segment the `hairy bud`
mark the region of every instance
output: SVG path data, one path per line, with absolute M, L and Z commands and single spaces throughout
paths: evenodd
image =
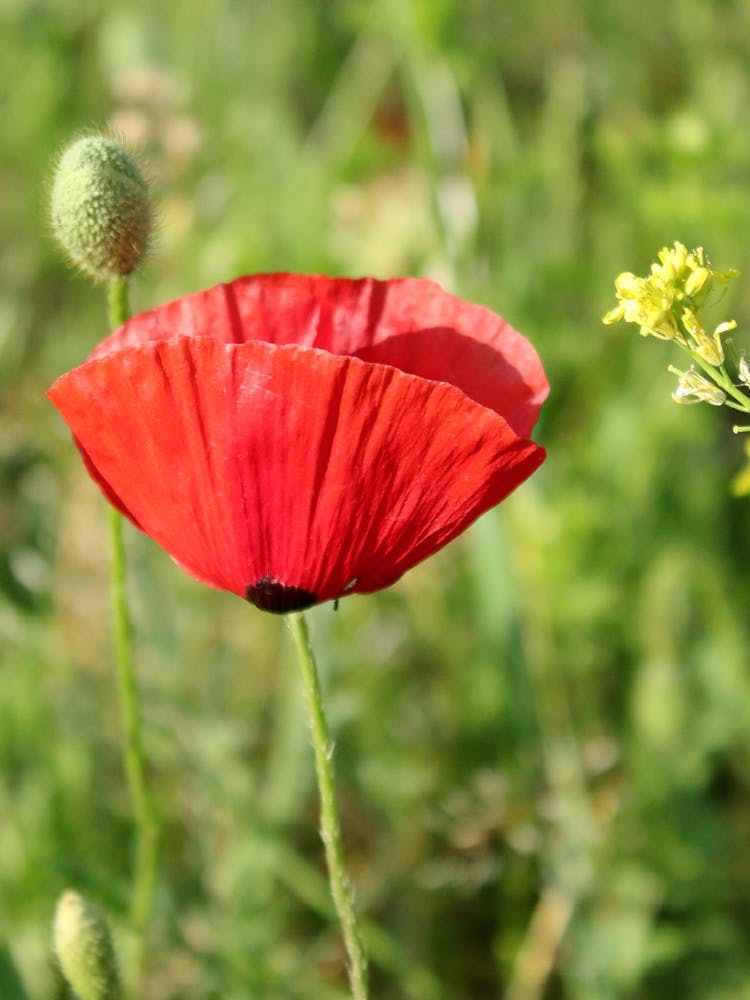
M 126 276 L 138 266 L 147 251 L 152 221 L 147 185 L 133 157 L 114 141 L 102 136 L 87 136 L 76 141 L 63 152 L 56 167 L 51 190 L 51 220 L 54 233 L 71 262 L 87 275 L 101 281 Z
M 79 1000 L 121 1000 L 122 993 L 117 965 L 110 932 L 105 917 L 99 909 L 73 890 L 67 890 L 58 901 L 54 918 L 53 935 L 54 951 L 61 970 L 66 980 Z

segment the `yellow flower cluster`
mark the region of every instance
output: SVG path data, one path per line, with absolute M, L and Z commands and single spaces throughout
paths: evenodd
M 722 323 L 710 335 L 704 328 L 700 320 L 700 311 L 715 283 L 727 283 L 739 274 L 733 269 L 722 272 L 713 271 L 701 247 L 689 252 L 681 242 L 676 242 L 672 249 L 665 247 L 658 253 L 659 261 L 652 264 L 648 277 L 639 277 L 629 272 L 622 272 L 614 283 L 619 304 L 605 315 L 603 322 L 610 325 L 621 320 L 639 325 L 642 335 L 675 341 L 712 366 L 720 366 L 725 361 L 721 335 L 737 326 L 734 321 Z
M 670 366 L 669 371 L 678 377 L 678 386 L 672 394 L 673 401 L 681 404 L 706 403 L 718 407 L 725 406 L 744 414 L 750 414 L 750 365 L 743 350 L 738 353 L 730 342 L 723 343 L 722 336 L 737 326 L 734 320 L 721 323 L 709 334 L 703 326 L 700 313 L 714 284 L 726 284 L 739 274 L 738 270 L 714 271 L 701 248 L 690 251 L 679 241 L 671 248 L 663 247 L 646 277 L 639 277 L 629 272 L 621 273 L 615 281 L 618 304 L 603 317 L 604 324 L 612 324 L 622 320 L 639 325 L 641 334 L 675 342 L 692 360 L 686 371 Z M 747 464 L 733 479 L 731 486 L 734 495 L 750 495 L 750 441 L 746 444 Z M 734 433 L 750 433 L 750 424 L 734 426 Z M 729 364 L 725 358 L 725 346 L 729 352 Z

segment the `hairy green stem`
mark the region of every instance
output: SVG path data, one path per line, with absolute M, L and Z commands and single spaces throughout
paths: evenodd
M 126 322 L 130 315 L 128 292 L 128 277 L 118 277 L 110 280 L 107 285 L 108 320 L 111 331 Z
M 319 679 L 306 621 L 301 612 L 287 616 L 302 673 L 305 696 L 313 742 L 320 802 L 320 832 L 324 845 L 331 892 L 341 926 L 348 959 L 348 973 L 353 1000 L 367 1000 L 367 961 L 358 926 L 352 889 L 345 870 L 332 760 L 333 748 L 324 711 Z
M 156 873 L 157 855 L 157 828 L 154 810 L 146 779 L 146 768 L 141 736 L 140 714 L 132 651 L 131 624 L 126 586 L 126 562 L 123 531 L 123 517 L 112 507 L 109 514 L 111 557 L 111 588 L 118 687 L 124 744 L 124 765 L 130 792 L 137 833 L 130 917 L 136 938 L 133 966 L 133 989 L 137 994 L 143 957 L 145 931 L 150 911 Z M 119 278 L 108 282 L 108 312 L 110 328 L 114 329 L 129 317 L 127 278 Z

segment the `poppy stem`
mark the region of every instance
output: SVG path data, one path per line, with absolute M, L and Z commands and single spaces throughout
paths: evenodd
M 108 322 L 111 331 L 125 323 L 130 316 L 128 289 L 128 277 L 117 277 L 111 279 L 107 284 Z
M 135 936 L 133 963 L 133 991 L 137 996 L 143 960 L 145 931 L 151 907 L 157 860 L 157 825 L 151 797 L 147 786 L 145 760 L 142 743 L 139 703 L 132 652 L 131 621 L 126 586 L 126 559 L 123 530 L 123 516 L 112 507 L 109 512 L 111 560 L 110 584 L 114 624 L 115 655 L 124 745 L 123 756 L 137 832 L 130 917 Z M 126 277 L 110 280 L 108 287 L 109 324 L 112 329 L 124 323 L 129 314 Z
M 357 921 L 353 891 L 345 870 L 340 823 L 336 798 L 333 762 L 334 745 L 330 737 L 323 704 L 319 679 L 306 620 L 301 613 L 286 615 L 295 645 L 302 674 L 310 727 L 313 740 L 320 804 L 320 834 L 324 844 L 331 892 L 339 919 L 349 962 L 348 971 L 353 1000 L 367 1000 L 367 961 Z

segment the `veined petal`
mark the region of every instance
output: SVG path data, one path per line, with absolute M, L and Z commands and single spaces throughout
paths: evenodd
M 545 451 L 516 433 L 508 421 L 453 386 L 402 372 L 396 368 L 310 348 L 273 344 L 257 340 L 232 345 L 209 337 L 176 336 L 104 353 L 58 379 L 48 393 L 74 434 L 101 489 L 198 580 L 265 603 L 267 609 L 287 611 L 352 592 L 369 592 L 386 586 L 463 531 L 482 512 L 498 503 L 542 463 Z
M 423 378 L 450 383 L 482 405 L 497 411 L 522 436 L 529 435 L 550 388 L 537 354 L 531 343 L 495 312 L 447 293 L 432 280 L 408 278 L 380 281 L 371 278 L 353 279 L 280 273 L 248 276 L 180 299 L 132 318 L 97 347 L 94 357 L 128 346 L 181 335 L 212 338 L 225 343 L 244 343 L 253 340 L 320 348 L 336 355 L 347 355 L 394 367 Z

